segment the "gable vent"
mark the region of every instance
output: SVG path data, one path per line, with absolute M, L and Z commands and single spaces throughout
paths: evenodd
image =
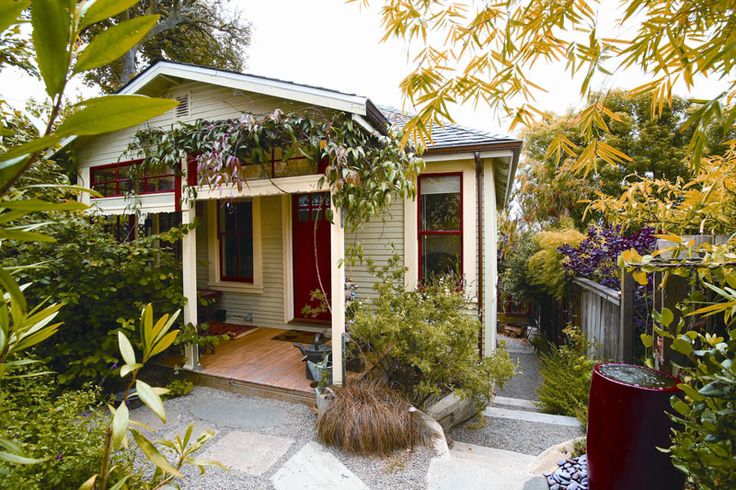
M 175 119 L 182 119 L 188 117 L 190 114 L 190 99 L 189 94 L 183 94 L 174 98 L 178 101 L 178 105 L 175 109 Z

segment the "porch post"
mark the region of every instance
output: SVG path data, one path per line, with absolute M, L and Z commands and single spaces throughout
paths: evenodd
M 484 256 L 482 273 L 484 289 L 483 294 L 483 352 L 486 357 L 495 353 L 496 345 L 497 313 L 497 215 L 493 159 L 484 161 L 483 185 L 484 193 L 481 197 L 483 205 L 483 221 L 480 225 L 483 229 L 483 252 Z
M 196 326 L 198 324 L 197 311 L 197 288 L 196 265 L 196 229 L 192 229 L 182 238 L 182 262 L 183 284 L 183 293 L 187 300 L 183 310 L 184 322 L 187 324 L 191 323 Z M 185 361 L 184 368 L 190 370 L 195 370 L 199 368 L 199 358 L 198 345 L 195 343 L 185 345 Z M 195 222 L 196 212 L 196 207 L 194 201 L 186 200 L 182 205 L 182 224 L 189 224 Z
M 332 203 L 333 223 L 330 228 L 331 263 L 330 267 L 331 273 L 331 319 L 333 371 L 333 385 L 340 385 L 344 384 L 343 357 L 343 334 L 345 330 L 345 275 L 344 254 L 344 227 L 342 211 L 336 208 Z

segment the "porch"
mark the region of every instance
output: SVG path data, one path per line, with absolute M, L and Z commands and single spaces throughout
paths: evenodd
M 246 394 L 310 404 L 314 403 L 314 391 L 305 373 L 305 363 L 299 350 L 295 347 L 294 343 L 306 344 L 313 342 L 311 332 L 263 327 L 255 327 L 234 338 L 219 343 L 212 351 L 200 352 L 200 361 L 198 370 L 186 370 L 185 377 L 202 385 L 242 394 Z M 170 368 L 181 365 L 184 361 L 181 356 L 171 356 L 161 360 L 161 365 Z
M 188 300 L 184 310 L 184 321 L 197 325 L 214 320 L 259 328 L 244 337 L 227 341 L 217 346 L 214 354 L 202 353 L 196 344 L 187 345 L 183 368 L 196 374 L 219 379 L 219 383 L 245 383 L 257 387 L 270 387 L 313 397 L 299 351 L 290 343 L 272 339 L 282 331 L 298 330 L 325 333 L 333 339 L 333 382 L 338 385 L 343 383 L 342 336 L 344 331 L 345 271 L 341 265 L 344 254 L 344 231 L 339 210 L 332 206 L 330 196 L 317 185 L 318 177 L 311 175 L 258 181 L 241 189 L 223 187 L 215 191 L 199 187 L 197 197 L 183 204 L 182 223 L 198 223 L 184 238 L 182 244 L 182 264 L 184 293 Z M 319 303 L 310 298 L 310 291 L 324 290 L 331 311 L 305 313 L 304 306 L 319 307 Z M 197 300 L 204 290 L 216 293 L 215 303 L 205 315 Z M 324 218 L 331 207 L 334 219 L 332 224 Z

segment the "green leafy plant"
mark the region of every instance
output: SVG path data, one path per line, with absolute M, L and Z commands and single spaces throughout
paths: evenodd
M 404 286 L 404 268 L 400 266 L 402 258 L 394 254 L 385 266 L 377 266 L 368 260 L 369 271 L 377 278 L 374 288 L 378 297 L 356 311 L 354 321 L 350 328 L 351 336 L 361 345 L 366 346 L 365 354 L 369 364 L 380 370 L 387 384 L 400 392 L 412 403 L 421 408 L 431 396 L 452 393 L 466 399 L 475 399 L 482 403 L 487 402 L 493 385 L 500 387 L 513 375 L 514 366 L 505 350 L 499 348 L 491 356 L 480 358 L 477 344 L 481 326 L 468 309 L 467 299 L 457 288 L 455 278 L 439 278 L 416 290 L 407 290 Z
M 100 449 L 103 445 L 107 424 L 105 414 L 99 407 L 101 395 L 98 389 L 73 390 L 60 393 L 52 376 L 39 374 L 43 367 L 39 365 L 24 372 L 42 376 L 3 381 L 0 393 L 0 437 L 14 440 L 24 454 L 36 460 L 36 464 L 10 464 L 3 467 L 1 488 L 78 488 L 100 465 L 102 457 Z M 114 456 L 114 465 L 131 470 L 132 452 L 122 451 Z
M 563 296 L 568 277 L 567 271 L 562 265 L 564 258 L 563 254 L 558 250 L 561 246 L 566 245 L 578 246 L 585 238 L 583 234 L 573 228 L 565 228 L 558 230 L 547 230 L 536 233 L 533 237 L 540 249 L 530 257 L 528 263 L 528 273 L 530 282 L 549 294 L 560 300 Z
M 167 392 L 163 395 L 163 399 L 169 399 L 188 395 L 192 391 L 194 387 L 194 383 L 190 381 L 179 379 L 175 379 L 170 382 L 166 387 Z
M 23 268 L 16 273 L 21 280 L 35 283 L 27 292 L 30 301 L 39 302 L 47 298 L 64 306 L 58 313 L 57 320 L 65 324 L 52 343 L 43 344 L 38 347 L 39 354 L 51 358 L 50 367 L 59 373 L 59 381 L 65 385 L 79 386 L 88 381 L 99 382 L 105 377 L 108 390 L 116 388 L 110 366 L 119 362 L 116 333 L 120 329 L 132 333 L 135 318 L 129 313 L 150 302 L 160 309 L 174 310 L 185 304 L 181 288 L 180 265 L 169 245 L 180 238 L 187 228 L 178 228 L 162 234 L 121 243 L 110 233 L 105 230 L 104 222 L 92 222 L 84 216 L 68 216 L 62 221 L 47 225 L 47 235 L 55 239 L 53 243 L 43 242 L 9 243 L 0 252 L 3 265 Z M 141 341 L 134 336 L 134 342 Z
M 700 244 L 667 234 L 666 239 L 675 244 L 666 251 L 672 254 L 671 258 L 650 255 L 642 257 L 633 252 L 621 260 L 622 265 L 644 280 L 649 272 L 662 274 L 662 283 L 667 284 L 673 274 L 690 278 L 689 295 L 673 309 L 666 308 L 653 312 L 655 323 L 652 334 L 642 334 L 642 342 L 648 351 L 661 339 L 669 352 L 668 358 L 676 359 L 668 366 L 674 369 L 682 382 L 678 385 L 684 396 L 673 396 L 671 417 L 675 423 L 669 449 L 673 464 L 687 475 L 689 482 L 696 488 L 710 489 L 727 488 L 736 485 L 736 365 L 736 327 L 734 323 L 736 308 L 736 266 L 733 240 L 720 245 Z M 651 366 L 654 360 L 650 357 L 647 361 Z
M 588 357 L 588 343 L 578 327 L 568 325 L 563 331 L 566 336 L 566 343 L 560 346 L 548 345 L 540 354 L 540 370 L 542 381 L 538 389 L 539 404 L 545 412 L 550 413 L 577 417 L 583 428 L 587 426 L 588 405 L 590 384 L 595 361 Z
M 139 325 L 139 334 L 142 341 L 141 357 L 138 358 L 131 342 L 123 332 L 119 331 L 117 335 L 120 353 L 124 363 L 120 369 L 120 376 L 127 379 L 127 387 L 118 406 L 108 405 L 112 418 L 106 431 L 99 471 L 90 477 L 80 488 L 86 490 L 97 489 L 106 490 L 114 478 L 118 481 L 110 488 L 121 488 L 131 476 L 127 474 L 121 474 L 112 463 L 114 455 L 119 449 L 128 447 L 130 435 L 138 447 L 155 469 L 147 485 L 151 488 L 159 488 L 164 487 L 182 475 L 181 470 L 184 465 L 194 465 L 204 472 L 204 467 L 219 464 L 211 461 L 196 459 L 194 455 L 215 433 L 210 430 L 206 431 L 194 441 L 191 440 L 194 424 L 188 427 L 183 437 L 177 435 L 175 440 L 162 440 L 158 443 L 173 452 L 173 463 L 143 433 L 132 427 L 135 422 L 131 420 L 128 408 L 128 402 L 134 386 L 136 396 L 165 424 L 167 419 L 161 395 L 166 394 L 168 390 L 152 387 L 138 377 L 141 370 L 149 360 L 169 348 L 179 332 L 170 328 L 175 324 L 180 311 L 171 315 L 165 314 L 154 323 L 152 306 L 148 304 L 142 310 Z

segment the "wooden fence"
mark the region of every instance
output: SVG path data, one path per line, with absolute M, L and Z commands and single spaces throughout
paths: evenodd
M 625 274 L 622 283 L 622 291 L 620 292 L 584 278 L 575 278 L 573 285 L 574 290 L 571 296 L 573 300 L 571 305 L 572 321 L 580 326 L 591 347 L 590 355 L 597 359 L 624 362 L 632 362 L 633 332 L 633 284 L 630 274 Z

